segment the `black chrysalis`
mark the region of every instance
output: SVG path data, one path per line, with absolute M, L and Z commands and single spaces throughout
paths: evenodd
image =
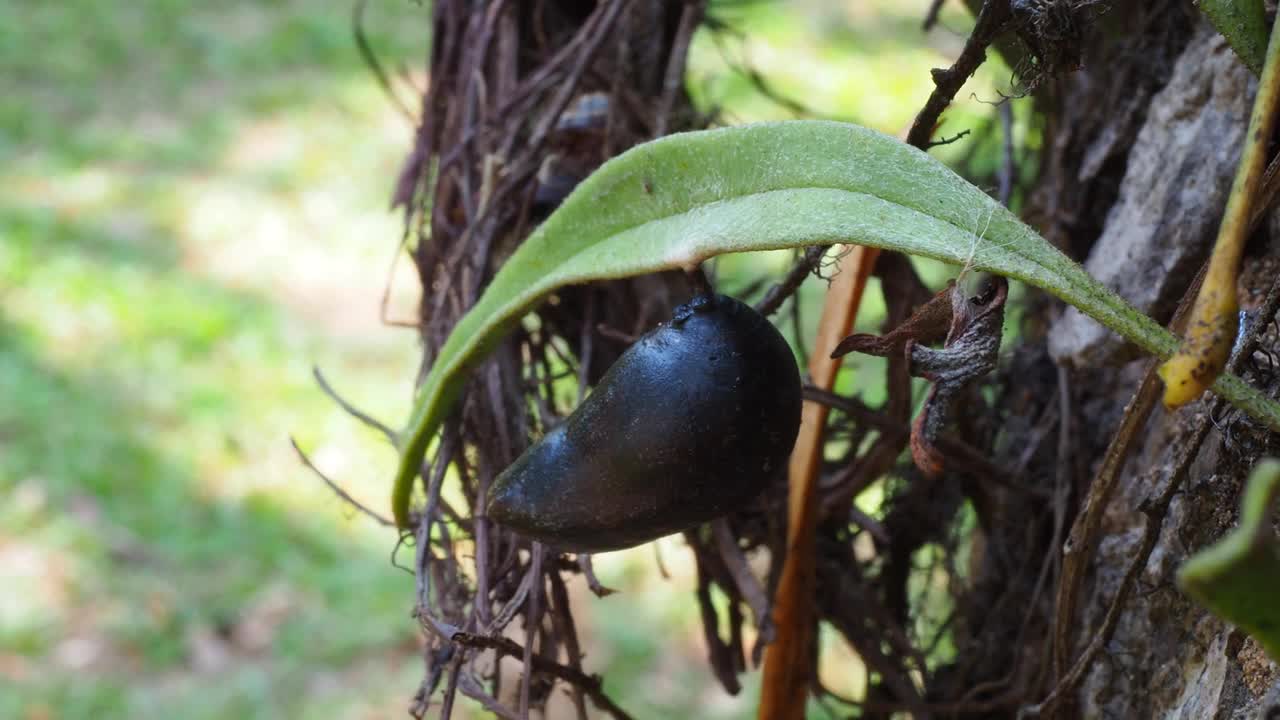
M 575 413 L 531 447 L 497 478 L 487 508 L 490 517 L 525 535 L 564 550 L 598 552 L 634 546 L 699 524 L 742 507 L 784 471 L 800 425 L 801 387 L 795 359 L 784 338 L 768 320 L 748 306 L 728 296 L 702 295 L 677 309 L 672 320 L 642 337 L 618 359 Z

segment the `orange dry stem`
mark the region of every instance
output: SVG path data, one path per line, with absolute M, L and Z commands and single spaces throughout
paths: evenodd
M 815 487 L 822 456 L 823 432 L 828 413 L 827 405 L 805 401 L 800 429 L 789 465 L 789 499 L 787 553 L 774 602 L 772 616 L 777 635 L 765 654 L 762 694 L 757 717 L 761 720 L 803 720 L 807 689 L 812 678 L 814 588 L 815 582 L 814 545 L 817 514 Z M 832 389 L 842 359 L 829 357 L 830 350 L 851 332 L 868 277 L 879 253 L 875 248 L 855 246 L 838 262 L 839 272 L 828 291 L 809 367 L 811 384 L 823 389 Z

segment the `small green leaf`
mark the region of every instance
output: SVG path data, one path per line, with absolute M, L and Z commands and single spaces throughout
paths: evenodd
M 1256 75 L 1261 75 L 1269 37 L 1263 0 L 1199 0 L 1198 6 L 1245 64 Z
M 1280 547 L 1271 528 L 1272 509 L 1280 495 L 1280 460 L 1266 459 L 1257 465 L 1249 478 L 1243 500 L 1239 526 L 1213 545 L 1200 551 L 1184 564 L 1178 574 L 1179 584 L 1186 593 L 1215 614 L 1242 629 L 1257 640 L 1274 660 L 1280 661 Z
M 393 496 L 393 512 L 400 527 L 408 527 L 411 491 L 428 444 L 458 396 L 467 372 L 543 297 L 565 285 L 693 266 L 717 254 L 835 243 L 855 243 L 929 257 L 1007 276 L 1046 289 L 1154 355 L 1168 357 L 1177 347 L 1177 338 L 1099 283 L 993 199 L 930 156 L 885 135 L 855 125 L 823 121 L 794 121 L 751 125 L 668 136 L 634 148 L 613 159 L 587 178 L 505 263 L 473 308 L 459 321 L 441 349 L 421 387 L 405 433 Z M 1280 407 L 1233 376 L 1222 376 L 1214 390 L 1272 429 L 1280 430 Z

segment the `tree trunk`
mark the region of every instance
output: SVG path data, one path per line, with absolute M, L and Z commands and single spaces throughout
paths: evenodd
M 419 308 L 425 373 L 442 344 L 508 256 L 584 177 L 609 158 L 644 140 L 701 124 L 681 81 L 690 38 L 702 19 L 706 0 L 546 0 L 535 2 L 436 0 L 433 5 L 432 47 L 418 130 L 391 203 L 404 211 L 404 234 L 424 289 Z M 427 636 L 424 677 L 410 713 L 450 718 L 458 691 L 496 713 L 523 718 L 567 701 L 552 689 L 557 681 L 569 686 L 573 713 L 586 718 L 588 701 L 610 717 L 629 718 L 603 691 L 599 679 L 583 671 L 583 655 L 566 588 L 566 576 L 581 572 L 598 593 L 606 592 L 592 576 L 589 556 L 567 557 L 498 527 L 483 514 L 491 482 L 527 446 L 530 436 L 558 422 L 570 410 L 554 386 L 554 374 L 569 364 L 584 388 L 597 380 L 636 336 L 666 318 L 689 292 L 680 274 L 665 274 L 566 288 L 537 310 L 537 328 L 518 325 L 476 373 L 444 425 L 439 444 L 420 474 L 423 499 L 413 517 L 417 598 L 414 614 Z M 456 478 L 463 505 L 443 489 L 449 469 Z M 501 634 L 510 626 L 522 628 L 519 643 Z M 503 659 L 519 661 L 520 673 L 503 672 Z
M 1280 452 L 1280 438 L 1209 398 L 1175 413 L 1156 408 L 1146 420 L 1134 398 L 1153 362 L 1077 313 L 1028 291 L 1018 337 L 987 393 L 964 398 L 963 448 L 941 478 L 924 478 L 904 457 L 912 396 L 905 358 L 887 363 L 884 406 L 819 391 L 807 398 L 839 409 L 826 438 L 843 455 L 823 467 L 814 608 L 864 659 L 871 675 L 866 698 L 855 699 L 863 717 L 1013 717 L 1032 707 L 1043 716 L 1245 718 L 1280 712 L 1279 672 L 1254 642 L 1191 603 L 1176 588 L 1173 575 L 1187 556 L 1234 526 L 1242 480 L 1259 457 Z M 439 0 L 422 125 L 397 195 L 423 285 L 424 367 L 496 269 L 563 192 L 605 159 L 642 140 L 701 124 L 680 84 L 689 37 L 706 4 L 679 0 L 519 3 Z M 1022 214 L 1049 239 L 1144 311 L 1167 323 L 1208 255 L 1239 155 L 1257 81 L 1187 0 L 1103 3 L 1090 0 L 1020 0 L 999 7 L 996 47 L 1015 65 L 1042 118 L 1039 172 Z M 652 277 L 564 290 L 539 310 L 537 328 L 520 326 L 475 375 L 423 476 L 415 562 L 418 618 L 428 635 L 427 669 L 414 711 L 420 717 L 440 689 L 446 717 L 457 691 L 518 716 L 554 701 L 553 683 L 568 683 L 577 715 L 585 716 L 587 699 L 608 714 L 623 718 L 583 663 L 562 575 L 590 572 L 589 560 L 552 553 L 493 526 L 482 513 L 490 481 L 536 433 L 569 409 L 553 390 L 553 368 L 567 363 L 588 387 L 636 334 L 666 315 L 684 290 L 682 278 Z M 743 627 L 766 618 L 785 548 L 785 485 L 779 481 L 754 507 L 684 535 L 697 561 L 699 603 L 710 670 L 730 693 L 748 666 Z M 1274 214 L 1253 240 L 1241 279 L 1244 310 L 1258 307 L 1280 275 L 1280 219 Z M 878 263 L 891 329 L 929 294 L 904 257 L 885 252 Z M 1280 391 L 1279 325 L 1258 317 L 1263 348 L 1241 367 L 1250 383 Z M 886 498 L 877 519 L 850 511 L 851 500 L 874 483 Z M 1105 456 L 1129 439 L 1113 493 L 1099 477 Z M 440 488 L 451 466 L 467 506 L 451 507 Z M 747 556 L 766 549 L 771 570 L 756 578 Z M 519 678 L 495 671 L 501 658 L 522 661 Z M 822 258 L 818 252 L 797 268 L 791 290 Z M 517 617 L 524 629 L 520 643 L 499 635 Z M 575 112 L 604 108 L 595 125 L 578 123 Z M 760 644 L 772 637 L 767 623 L 757 628 Z M 712 602 L 714 586 L 729 602 Z
M 1119 3 L 1102 19 L 1083 55 L 1083 67 L 1041 89 L 1046 121 L 1041 174 L 1026 214 L 1051 241 L 1085 262 L 1091 273 L 1159 320 L 1167 322 L 1210 251 L 1243 142 L 1257 80 L 1188 2 Z M 1044 708 L 1060 717 L 1254 718 L 1280 712 L 1280 683 L 1276 667 L 1253 641 L 1188 600 L 1175 586 L 1175 571 L 1191 553 L 1219 537 L 1236 522 L 1242 480 L 1259 457 L 1277 452 L 1277 437 L 1227 408 L 1214 417 L 1211 396 L 1177 412 L 1157 408 L 1139 431 L 1102 517 L 1096 547 L 1073 603 L 1060 586 L 1051 636 L 1057 638 L 1039 697 L 1063 688 L 1062 700 Z M 1073 310 L 1049 309 L 1043 316 L 1053 318 L 1044 339 L 1054 361 L 1066 368 L 1060 406 L 1067 419 L 1060 441 L 1074 459 L 1071 508 L 1082 508 L 1120 419 L 1152 360 L 1140 359 L 1119 338 Z M 1253 239 L 1241 278 L 1242 310 L 1254 310 L 1279 276 L 1280 258 L 1272 241 L 1280 227 L 1276 212 Z M 1280 385 L 1269 358 L 1277 346 L 1276 326 L 1268 326 L 1254 359 L 1245 360 L 1246 377 L 1275 394 Z M 1096 641 L 1101 650 L 1083 662 L 1073 683 L 1072 668 Z M 1165 508 L 1157 499 L 1171 482 L 1179 485 Z M 1030 376 L 1031 392 L 1053 392 Z M 1144 532 L 1156 539 L 1143 559 Z M 1113 635 L 1105 637 L 1108 613 L 1113 615 Z M 1187 459 L 1191 465 L 1181 474 L 1176 466 Z

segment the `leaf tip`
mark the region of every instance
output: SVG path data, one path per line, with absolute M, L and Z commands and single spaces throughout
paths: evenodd
M 1200 361 L 1194 356 L 1180 352 L 1161 365 L 1157 373 L 1165 385 L 1163 403 L 1167 408 L 1176 409 L 1198 398 L 1208 387 L 1208 383 L 1197 377 L 1197 367 Z
M 1223 372 L 1230 356 L 1238 325 L 1237 304 L 1233 284 L 1224 289 L 1211 285 L 1207 279 L 1192 313 L 1192 319 L 1183 343 L 1177 352 L 1159 368 L 1158 374 L 1165 383 L 1164 404 L 1169 408 L 1178 408 L 1198 398 Z
M 1184 563 L 1177 573 L 1177 583 L 1184 593 L 1219 617 L 1237 626 L 1256 639 L 1275 659 L 1280 659 L 1280 611 L 1274 601 L 1280 569 L 1280 545 L 1275 542 L 1269 519 L 1276 501 L 1280 496 L 1280 463 L 1273 459 L 1265 459 L 1256 465 L 1247 482 L 1241 505 L 1239 526 L 1213 544 L 1197 552 Z

